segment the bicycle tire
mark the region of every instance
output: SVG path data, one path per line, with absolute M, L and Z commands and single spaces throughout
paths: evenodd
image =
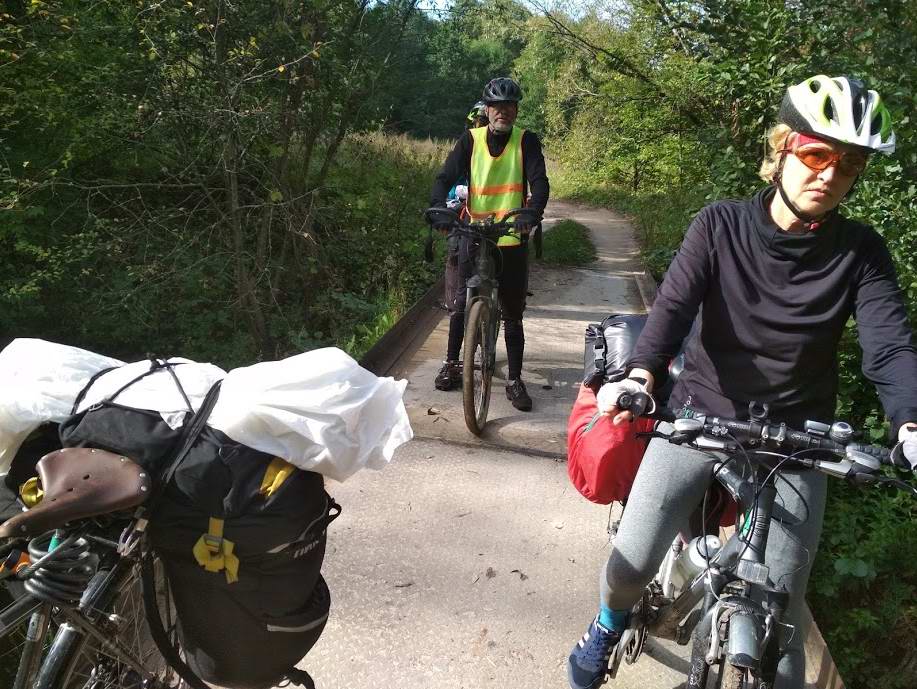
M 750 676 L 746 669 L 736 666 L 724 659 L 720 666 L 717 681 L 716 689 L 757 689 L 758 683 Z
M 709 647 L 709 641 L 711 630 L 711 621 L 709 615 L 704 615 L 692 634 L 692 647 L 688 677 L 685 685 L 685 689 L 707 689 L 710 666 L 706 663 L 706 654 Z
M 490 399 L 492 378 L 495 358 L 490 350 L 489 333 L 492 312 L 490 302 L 480 299 L 472 304 L 466 325 L 464 357 L 463 364 L 463 403 L 466 426 L 476 436 L 481 435 L 486 423 Z
M 40 669 L 35 687 L 41 689 L 134 689 L 139 685 L 139 677 L 118 659 L 100 647 L 94 638 L 66 622 L 58 630 Z M 150 636 L 143 610 L 142 594 L 140 588 L 140 564 L 134 562 L 124 577 L 108 578 L 106 572 L 100 572 L 98 581 L 93 582 L 100 589 L 94 592 L 94 607 L 103 611 L 105 616 L 117 615 L 122 622 L 116 638 L 143 661 L 143 667 L 156 676 L 162 688 L 175 689 L 179 686 L 178 677 L 162 658 Z

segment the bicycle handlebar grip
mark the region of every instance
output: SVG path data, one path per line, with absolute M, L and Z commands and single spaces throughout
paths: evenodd
M 439 223 L 443 224 L 452 225 L 458 223 L 460 219 L 459 215 L 450 209 L 442 207 L 432 207 L 426 209 L 423 214 L 425 220 L 432 225 Z
M 894 464 L 891 458 L 891 451 L 890 449 L 878 446 L 855 443 L 848 445 L 848 448 L 855 451 L 862 452 L 877 459 L 883 464 L 893 466 Z
M 647 409 L 653 407 L 653 400 L 649 394 L 640 392 L 634 393 L 629 393 L 625 392 L 618 397 L 617 404 L 618 409 L 625 411 L 630 411 L 635 417 L 643 416 Z

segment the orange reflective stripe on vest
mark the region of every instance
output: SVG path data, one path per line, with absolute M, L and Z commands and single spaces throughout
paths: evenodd
M 471 187 L 471 192 L 480 195 L 490 195 L 503 194 L 509 192 L 523 192 L 523 184 L 519 183 L 520 184 L 508 184 L 479 187 Z
M 522 151 L 521 141 L 525 130 L 514 127 L 503 151 L 498 157 L 491 156 L 487 144 L 487 126 L 469 130 L 473 140 L 470 176 L 468 209 L 473 220 L 483 220 L 492 215 L 499 221 L 509 210 L 524 206 L 524 195 Z M 521 238 L 513 232 L 498 239 L 498 246 L 521 246 Z

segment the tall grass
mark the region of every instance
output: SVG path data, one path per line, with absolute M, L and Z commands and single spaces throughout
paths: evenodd
M 442 262 L 425 263 L 422 256 L 427 227 L 421 213 L 428 205 L 433 179 L 451 148 L 452 143 L 377 132 L 350 135 L 342 144 L 329 180 L 329 203 L 323 210 L 324 235 L 335 237 L 324 247 L 322 259 L 328 289 L 308 308 L 306 321 L 295 339 L 304 348 L 329 344 L 340 346 L 356 357 L 365 353 L 404 312 L 438 277 L 442 270 Z

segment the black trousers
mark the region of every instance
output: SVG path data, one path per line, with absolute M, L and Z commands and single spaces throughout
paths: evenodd
M 528 279 L 528 247 L 526 238 L 520 246 L 511 247 L 487 248 L 493 251 L 498 281 L 498 292 L 504 324 L 504 336 L 508 359 L 508 379 L 520 378 L 524 351 L 524 333 L 522 321 L 526 303 Z M 469 239 L 463 239 L 449 246 L 446 269 L 446 302 L 450 315 L 450 323 L 447 360 L 458 360 L 463 337 L 464 319 L 467 297 L 466 284 L 468 279 L 474 275 L 475 263 L 480 247 Z

